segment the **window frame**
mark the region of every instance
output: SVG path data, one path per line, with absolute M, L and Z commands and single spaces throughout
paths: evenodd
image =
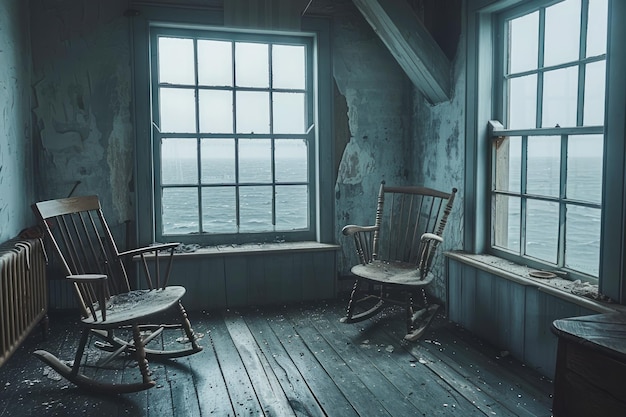
M 587 64 L 603 61 L 606 63 L 606 53 L 590 57 L 579 55 L 585 52 L 586 44 L 581 41 L 586 39 L 586 21 L 579 23 L 581 27 L 578 57 L 567 62 L 554 65 L 543 65 L 543 49 L 538 47 L 539 60 L 536 68 L 507 74 L 508 38 L 508 20 L 538 12 L 538 44 L 543 44 L 545 31 L 541 25 L 545 24 L 545 9 L 559 2 L 548 1 L 544 4 L 537 2 L 509 8 L 494 16 L 495 22 L 494 32 L 497 43 L 494 52 L 494 81 L 495 103 L 494 116 L 500 121 L 507 123 L 508 111 L 507 80 L 531 74 L 537 74 L 537 84 L 535 126 L 526 128 L 517 127 L 507 128 L 496 122 L 490 122 L 488 133 L 492 142 L 490 179 L 492 214 L 489 219 L 489 231 L 491 238 L 489 244 L 490 252 L 502 258 L 524 263 L 534 268 L 562 270 L 571 279 L 580 279 L 588 282 L 597 283 L 599 277 L 566 267 L 566 237 L 567 222 L 566 207 L 573 206 L 603 210 L 601 202 L 581 201 L 566 196 L 567 163 L 568 139 L 572 136 L 591 136 L 604 135 L 604 125 L 583 125 L 585 85 L 585 72 Z M 560 137 L 560 180 L 558 196 L 543 196 L 533 195 L 527 192 L 522 181 L 522 189 L 517 192 L 511 192 L 497 189 L 496 164 L 497 158 L 495 149 L 500 138 L 513 137 L 521 137 L 521 154 L 526 155 L 529 138 L 535 136 Z M 576 126 L 542 127 L 542 109 L 544 101 L 542 95 L 544 74 L 560 68 L 578 68 Z M 557 246 L 555 263 L 525 254 L 526 231 L 525 222 L 529 202 L 539 202 L 558 205 L 557 224 L 558 229 L 556 242 Z M 495 199 L 499 196 L 519 197 L 521 221 L 518 252 L 497 246 L 498 225 L 495 220 L 498 210 Z M 526 158 L 522 158 L 522 179 L 526 173 Z M 579 17 L 587 19 L 587 10 L 583 8 Z M 581 6 L 585 6 L 585 0 L 580 1 Z
M 494 253 L 490 248 L 491 236 L 490 227 L 491 205 L 491 142 L 488 122 L 496 118 L 499 105 L 493 90 L 496 73 L 494 64 L 503 58 L 498 53 L 498 41 L 497 36 L 498 14 L 522 4 L 542 6 L 557 3 L 558 0 L 543 1 L 503 0 L 471 0 L 468 4 L 467 23 L 468 37 L 467 54 L 466 129 L 467 134 L 466 149 L 466 174 L 464 208 L 464 249 L 470 253 Z M 621 303 L 626 302 L 626 232 L 626 157 L 626 122 L 626 52 L 620 49 L 620 40 L 625 38 L 626 30 L 622 23 L 626 18 L 626 2 L 609 0 L 609 11 L 606 80 L 603 175 L 604 180 L 602 186 L 602 205 L 599 286 L 602 293 Z
M 195 30 L 213 29 L 224 32 L 242 30 L 223 27 L 223 11 L 209 8 L 182 8 L 144 5 L 137 9 L 132 23 L 135 120 L 136 151 L 135 166 L 136 231 L 137 243 L 143 245 L 159 240 L 174 240 L 183 243 L 209 245 L 284 241 L 316 241 L 322 243 L 332 243 L 334 239 L 334 211 L 333 188 L 335 179 L 332 167 L 334 149 L 331 142 L 332 116 L 332 91 L 330 61 L 330 23 L 328 19 L 315 17 L 302 17 L 302 31 L 254 31 L 269 35 L 307 37 L 312 38 L 313 54 L 313 70 L 314 108 L 313 131 L 309 132 L 316 144 L 310 153 L 311 176 L 309 180 L 311 185 L 310 202 L 313 218 L 309 221 L 310 227 L 306 233 L 293 233 L 291 237 L 286 237 L 287 232 L 252 233 L 228 235 L 214 235 L 202 241 L 197 234 L 160 236 L 157 229 L 157 214 L 155 193 L 159 185 L 155 174 L 158 167 L 154 160 L 159 144 L 151 125 L 152 87 L 150 83 L 152 67 L 150 48 L 152 28 Z
M 242 243 L 273 241 L 296 241 L 311 240 L 315 238 L 316 222 L 314 198 L 317 193 L 315 180 L 315 147 L 316 149 L 313 79 L 313 69 L 314 39 L 311 33 L 302 35 L 252 32 L 213 27 L 200 29 L 174 28 L 156 25 L 151 27 L 151 50 L 156 49 L 159 37 L 172 37 L 189 38 L 194 40 L 194 49 L 197 40 L 203 39 L 250 43 L 303 45 L 306 49 L 306 85 L 304 89 L 306 100 L 305 110 L 309 128 L 298 134 L 286 134 L 274 133 L 271 127 L 269 132 L 261 134 L 237 132 L 223 133 L 204 133 L 196 126 L 197 131 L 192 133 L 162 132 L 156 127 L 160 125 L 159 99 L 159 88 L 164 87 L 198 91 L 217 89 L 235 94 L 239 91 L 265 91 L 270 95 L 275 92 L 285 90 L 270 86 L 262 88 L 242 87 L 237 85 L 221 88 L 203 86 L 197 82 L 193 85 L 179 85 L 159 82 L 158 77 L 158 54 L 153 54 L 151 70 L 153 122 L 153 144 L 154 166 L 155 234 L 158 240 L 174 239 L 187 243 L 211 244 Z M 273 144 L 276 139 L 302 139 L 307 141 L 307 153 L 308 173 L 306 182 L 299 181 L 297 185 L 306 185 L 308 190 L 307 210 L 308 210 L 307 228 L 292 231 L 284 230 L 276 230 L 256 232 L 238 230 L 231 233 L 217 233 L 203 232 L 203 193 L 208 192 L 210 188 L 226 186 L 200 183 L 192 184 L 164 184 L 161 177 L 161 139 L 186 139 L 200 141 L 213 139 L 233 139 L 234 144 L 246 139 L 268 139 Z M 177 234 L 166 234 L 163 229 L 163 201 L 163 192 L 171 188 L 196 189 L 198 198 L 198 211 L 199 233 Z M 252 185 L 235 178 L 234 187 L 227 186 L 236 190 L 236 216 L 238 219 L 241 211 L 239 194 L 241 190 Z M 273 176 L 271 180 L 272 198 L 272 220 L 275 220 L 275 187 L 296 185 L 278 181 Z M 196 96 L 196 124 L 199 124 L 199 102 Z M 196 155 L 199 170 L 201 166 L 199 150 Z M 266 181 L 255 186 L 267 187 L 271 185 Z M 237 102 L 233 100 L 234 113 L 237 113 Z M 235 155 L 235 166 L 239 166 L 239 159 Z M 275 156 L 272 151 L 270 156 L 273 164 Z M 274 125 L 270 117 L 270 126 Z M 236 63 L 234 55 L 231 60 Z

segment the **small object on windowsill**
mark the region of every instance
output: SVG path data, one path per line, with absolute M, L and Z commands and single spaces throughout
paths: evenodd
M 534 270 L 529 272 L 530 276 L 535 278 L 546 279 L 556 278 L 557 276 L 555 273 L 547 271 L 538 270 Z

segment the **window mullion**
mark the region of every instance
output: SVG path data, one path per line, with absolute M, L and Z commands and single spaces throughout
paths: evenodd
M 584 106 L 585 94 L 586 65 L 583 60 L 586 58 L 587 30 L 588 22 L 588 9 L 589 5 L 588 0 L 582 0 L 581 7 L 580 37 L 579 42 L 579 58 L 581 62 L 579 65 L 578 77 L 578 89 L 577 112 L 577 126 L 582 126 L 584 123 Z
M 539 20 L 538 51 L 538 68 L 539 70 L 537 74 L 537 94 L 536 101 L 537 99 L 536 114 L 536 128 L 542 128 L 543 104 L 543 89 L 544 73 L 543 69 L 544 65 L 545 37 L 545 9 L 543 8 L 539 10 Z
M 201 174 L 202 166 L 200 132 L 200 105 L 199 90 L 198 57 L 198 48 L 197 39 L 193 37 L 193 44 L 194 72 L 195 76 L 194 80 L 195 100 L 195 110 L 196 114 L 195 127 L 197 136 L 196 137 L 196 156 L 197 164 L 196 181 L 197 193 L 198 215 L 198 222 L 199 232 L 203 233 L 203 212 L 202 197 Z
M 524 135 L 521 142 L 520 185 L 521 189 L 520 208 L 520 254 L 524 255 L 526 251 L 525 249 L 526 245 L 527 201 L 527 177 L 528 135 Z
M 557 250 L 557 265 L 560 267 L 564 267 L 565 263 L 566 241 L 567 223 L 566 224 L 567 207 L 565 201 L 567 197 L 568 160 L 568 135 L 565 134 L 561 136 L 560 167 L 560 181 L 559 204 L 559 226 L 558 230 L 559 236 Z

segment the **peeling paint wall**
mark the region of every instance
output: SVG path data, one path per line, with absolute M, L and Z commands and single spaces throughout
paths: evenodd
M 124 221 L 133 218 L 133 177 L 134 145 L 132 120 L 130 23 L 123 14 L 129 3 L 124 0 L 31 0 L 34 111 L 36 122 L 34 137 L 38 147 L 38 169 L 37 182 L 40 198 L 65 197 L 80 180 L 74 194 L 100 194 L 108 218 L 121 235 Z M 451 101 L 431 108 L 415 90 L 407 77 L 351 0 L 318 0 L 311 3 L 307 14 L 332 16 L 332 48 L 334 91 L 334 154 L 336 240 L 342 247 L 338 257 L 339 275 L 347 274 L 356 260 L 349 242 L 340 233 L 345 224 L 370 224 L 374 221 L 376 194 L 381 180 L 400 185 L 419 183 L 450 189 L 452 185 L 462 188 L 463 160 L 463 142 L 464 58 L 457 56 L 454 66 L 455 95 Z M 197 4 L 220 7 L 223 3 L 217 0 L 190 0 L 180 4 Z M 449 230 L 461 224 L 458 201 Z M 457 247 L 461 240 L 446 242 L 447 247 Z
M 98 194 L 101 199 L 107 218 L 119 239 L 124 237 L 124 221 L 134 218 L 132 177 L 134 164 L 133 155 L 134 141 L 131 118 L 131 73 L 129 20 L 123 14 L 128 5 L 128 1 L 31 0 L 34 111 L 36 120 L 35 139 L 38 144 L 38 170 L 37 182 L 40 199 L 67 197 L 76 185 L 74 195 Z
M 453 82 L 454 90 L 450 101 L 432 106 L 416 91 L 413 103 L 413 127 L 412 136 L 415 141 L 413 152 L 415 183 L 449 192 L 455 186 L 458 190 L 452 211 L 444 233 L 443 251 L 463 249 L 463 196 L 465 160 L 465 120 L 466 72 L 465 36 L 462 36 L 459 42 L 456 56 L 453 62 Z M 434 269 L 437 273 L 433 291 L 440 300 L 446 300 L 446 278 L 442 274 L 446 271 L 443 266 L 444 258 L 440 256 Z
M 0 0 L 0 243 L 16 236 L 20 230 L 35 223 L 30 208 L 34 197 L 30 108 L 30 57 L 28 13 L 28 2 L 23 0 Z
M 403 185 L 410 182 L 409 164 L 412 152 L 410 111 L 411 107 L 411 84 L 403 71 L 351 1 L 337 1 L 332 3 L 334 8 L 333 43 L 333 74 L 338 92 L 335 96 L 335 143 L 346 147 L 336 146 L 336 157 L 339 162 L 335 189 L 336 225 L 337 242 L 342 246 L 338 256 L 339 274 L 348 275 L 350 267 L 358 262 L 351 244 L 341 233 L 341 228 L 347 224 L 374 224 L 376 199 L 381 180 L 385 180 L 388 184 Z M 347 124 L 348 129 L 336 128 Z

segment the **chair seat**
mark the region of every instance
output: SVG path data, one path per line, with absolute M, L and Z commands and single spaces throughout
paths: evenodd
M 136 290 L 112 296 L 107 304 L 106 321 L 94 321 L 91 317 L 82 319 L 83 323 L 95 329 L 101 328 L 104 329 L 109 328 L 113 325 L 126 325 L 164 311 L 168 309 L 178 302 L 185 293 L 185 288 L 181 286 L 169 286 L 163 289 L 147 290 Z
M 402 286 L 419 287 L 428 285 L 433 280 L 433 274 L 429 274 L 425 277 L 421 277 L 419 269 L 414 264 L 396 261 L 383 261 L 377 260 L 365 265 L 361 264 L 353 266 L 350 271 L 356 276 L 381 284 Z

